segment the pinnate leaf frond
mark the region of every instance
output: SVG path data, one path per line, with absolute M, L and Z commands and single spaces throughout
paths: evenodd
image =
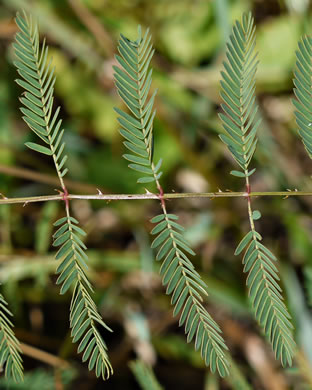
M 12 378 L 16 382 L 21 382 L 23 379 L 23 370 L 20 346 L 18 341 L 13 331 L 13 325 L 10 319 L 12 316 L 11 312 L 7 309 L 7 303 L 2 295 L 0 293 L 0 367 L 4 367 L 5 375 L 8 379 Z
M 119 41 L 118 50 L 120 55 L 116 55 L 116 59 L 121 67 L 114 66 L 115 73 L 114 76 L 117 89 L 119 95 L 129 109 L 129 114 L 118 108 L 114 108 L 119 115 L 117 119 L 121 126 L 120 133 L 125 138 L 124 145 L 130 150 L 130 154 L 125 154 L 122 156 L 130 162 L 129 167 L 134 170 L 139 172 L 145 175 L 138 179 L 138 183 L 146 183 L 153 182 L 161 177 L 162 172 L 160 172 L 161 160 L 154 167 L 153 160 L 153 123 L 156 111 L 153 107 L 156 91 L 150 96 L 149 95 L 152 79 L 152 69 L 149 70 L 149 65 L 154 53 L 151 43 L 151 36 L 147 30 L 143 38 L 141 35 L 141 30 L 139 27 L 138 38 L 133 42 L 122 35 Z
M 254 230 L 250 230 L 242 240 L 234 253 L 238 255 L 246 248 L 243 260 L 244 268 L 244 272 L 248 273 L 247 282 L 249 289 L 249 296 L 254 310 L 255 316 L 262 327 L 273 348 L 276 358 L 280 360 L 283 366 L 292 365 L 292 360 L 296 346 L 293 337 L 292 332 L 293 326 L 290 321 L 291 318 L 283 301 L 282 290 L 277 282 L 279 279 L 277 266 L 274 264 L 277 260 L 274 254 L 260 242 L 262 238 L 260 234 Z
M 309 36 L 304 36 L 298 43 L 298 49 L 296 52 L 296 64 L 294 84 L 295 85 L 294 92 L 297 99 L 292 100 L 295 107 L 295 112 L 296 122 L 299 129 L 299 134 L 308 154 L 312 159 L 312 38 Z
M 223 63 L 224 69 L 221 73 L 222 77 L 221 84 L 221 95 L 223 102 L 221 106 L 224 112 L 219 115 L 222 122 L 225 133 L 220 135 L 220 139 L 226 144 L 238 165 L 242 168 L 243 172 L 239 171 L 231 171 L 234 176 L 244 177 L 253 173 L 248 172 L 248 167 L 256 148 L 257 142 L 256 133 L 261 119 L 255 121 L 258 108 L 254 94 L 255 90 L 255 76 L 258 62 L 257 56 L 254 52 L 255 42 L 255 28 L 251 14 L 243 14 L 242 23 L 236 22 L 229 40 L 226 55 L 228 60 Z
M 48 60 L 48 53 L 49 49 L 45 42 L 40 46 L 39 39 L 38 25 L 34 22 L 30 16 L 17 14 L 16 19 L 16 23 L 19 29 L 16 35 L 14 46 L 16 59 L 14 63 L 21 78 L 15 81 L 25 90 L 20 100 L 23 104 L 21 111 L 23 114 L 23 119 L 31 130 L 40 138 L 41 142 L 27 142 L 26 146 L 35 151 L 48 155 L 53 156 L 54 163 L 59 177 L 62 184 L 62 179 L 66 174 L 68 170 L 65 166 L 67 156 L 63 154 L 65 144 L 62 140 L 64 132 L 62 128 L 62 121 L 59 117 L 59 106 L 55 111 L 53 108 L 54 97 L 53 96 L 56 78 L 54 74 L 54 70 L 51 60 Z
M 82 361 L 89 361 L 88 368 L 95 371 L 97 377 L 101 376 L 106 380 L 113 372 L 107 353 L 107 347 L 97 327 L 99 325 L 110 331 L 111 330 L 103 321 L 90 294 L 94 292 L 86 274 L 88 257 L 85 251 L 87 249 L 85 245 L 81 240 L 80 236 L 86 233 L 78 226 L 78 222 L 74 217 L 68 216 L 60 219 L 53 224 L 59 228 L 55 233 L 53 245 L 60 248 L 56 255 L 56 260 L 61 260 L 56 271 L 59 275 L 56 283 L 62 285 L 60 294 L 64 294 L 69 288 L 74 287 L 70 308 L 70 319 L 71 335 L 74 342 L 80 342 L 78 348 L 78 353 L 83 352 Z
M 212 372 L 218 371 L 222 377 L 228 375 L 229 364 L 224 351 L 228 349 L 221 335 L 221 331 L 218 325 L 212 318 L 204 307 L 202 295 L 207 295 L 205 284 L 189 259 L 187 255 L 196 255 L 189 246 L 182 233 L 184 229 L 177 221 L 177 215 L 164 213 L 154 218 L 150 221 L 157 224 L 150 234 L 157 235 L 152 244 L 152 248 L 157 248 L 157 253 L 156 260 L 163 260 L 160 272 L 163 279 L 163 284 L 167 286 L 166 293 L 172 295 L 171 303 L 174 305 L 174 316 L 180 313 L 180 317 L 179 326 L 184 325 L 187 336 L 187 341 L 189 342 L 195 339 L 195 349 L 200 351 L 205 364 L 210 367 Z

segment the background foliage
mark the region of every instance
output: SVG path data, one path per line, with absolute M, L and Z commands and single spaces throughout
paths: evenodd
M 13 82 L 17 77 L 13 64 L 12 42 L 16 29 L 13 18 L 17 9 L 23 8 L 39 19 L 41 35 L 46 35 L 56 67 L 57 81 L 55 89 L 57 104 L 62 106 L 67 147 L 70 191 L 74 193 L 96 193 L 98 187 L 104 193 L 144 193 L 144 186 L 136 185 L 137 173 L 127 169 L 127 162 L 120 156 L 125 153 L 113 106 L 123 108 L 114 86 L 112 64 L 119 33 L 134 39 L 137 25 L 150 26 L 156 51 L 153 61 L 153 89 L 159 88 L 155 103 L 157 114 L 154 127 L 155 141 L 155 162 L 162 156 L 163 186 L 166 192 L 190 191 L 241 190 L 241 181 L 227 174 L 232 168 L 232 158 L 217 136 L 222 126 L 216 115 L 220 112 L 219 83 L 226 40 L 233 22 L 245 11 L 252 10 L 257 26 L 257 48 L 260 59 L 256 90 L 263 120 L 258 132 L 259 141 L 251 168 L 258 168 L 250 180 L 254 191 L 295 189 L 307 190 L 311 188 L 311 163 L 297 135 L 291 100 L 293 71 L 295 66 L 297 42 L 302 34 L 311 33 L 311 8 L 308 0 L 268 1 L 211 1 L 85 0 L 51 1 L 1 0 L 0 6 L 0 192 L 9 197 L 52 194 L 58 186 L 50 159 L 25 149 L 24 142 L 34 142 L 34 137 L 20 118 L 18 97 L 21 89 Z M 105 321 L 114 331 L 107 339 L 115 375 L 104 385 L 108 388 L 139 388 L 132 372 L 147 372 L 139 365 L 131 370 L 128 363 L 136 357 L 154 365 L 154 374 L 164 389 L 178 386 L 182 389 L 303 389 L 312 387 L 312 321 L 309 305 L 312 301 L 311 222 L 311 199 L 258 198 L 252 202 L 263 215 L 257 226 L 266 244 L 280 259 L 283 286 L 296 329 L 296 339 L 302 350 L 295 361 L 295 368 L 285 371 L 280 368 L 252 316 L 246 297 L 245 279 L 240 259 L 232 253 L 249 226 L 244 199 L 178 200 L 168 202 L 169 211 L 179 214 L 181 223 L 187 227 L 186 237 L 196 251 L 195 264 L 209 287 L 208 310 L 221 326 L 234 360 L 230 378 L 220 380 L 205 370 L 199 354 L 185 342 L 183 331 L 173 317 L 169 298 L 165 296 L 149 244 L 150 219 L 160 211 L 155 201 L 126 201 L 107 204 L 99 202 L 72 201 L 73 212 L 87 233 L 85 240 L 93 267 L 89 276 L 95 288 L 98 307 Z M 14 313 L 17 337 L 23 342 L 50 353 L 48 361 L 33 351 L 24 357 L 26 380 L 24 387 L 12 385 L 8 388 L 26 388 L 28 383 L 49 389 L 97 389 L 102 385 L 86 367 L 82 368 L 68 330 L 69 295 L 60 296 L 55 285 L 53 250 L 51 239 L 52 223 L 63 214 L 63 204 L 49 203 L 0 207 L 0 275 L 1 289 Z M 0 388 L 8 387 L 2 378 Z

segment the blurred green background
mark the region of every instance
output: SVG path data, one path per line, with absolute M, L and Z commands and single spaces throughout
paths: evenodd
M 154 79 L 152 88 L 157 88 L 155 133 L 155 158 L 163 157 L 164 174 L 161 182 L 166 192 L 238 191 L 243 190 L 242 181 L 228 174 L 234 162 L 216 135 L 221 126 L 216 114 L 220 111 L 219 82 L 226 42 L 232 23 L 246 11 L 252 10 L 257 24 L 257 46 L 260 61 L 257 80 L 257 90 L 262 122 L 257 150 L 251 166 L 258 168 L 251 181 L 252 191 L 273 191 L 290 189 L 311 190 L 311 163 L 297 135 L 292 103 L 292 80 L 297 42 L 301 35 L 312 32 L 311 3 L 307 0 L 178 0 L 0 0 L 0 192 L 8 197 L 54 194 L 58 186 L 51 160 L 26 149 L 23 144 L 34 137 L 21 119 L 18 99 L 22 90 L 13 82 L 17 75 L 13 65 L 12 41 L 16 30 L 14 19 L 15 11 L 24 9 L 39 20 L 41 36 L 46 36 L 56 69 L 57 79 L 55 91 L 57 105 L 61 105 L 69 158 L 68 187 L 71 193 L 92 194 L 99 188 L 104 193 L 144 193 L 144 186 L 136 184 L 136 174 L 127 168 L 127 162 L 121 158 L 124 150 L 113 107 L 122 105 L 113 84 L 114 55 L 119 34 L 135 39 L 138 24 L 151 29 L 156 52 L 152 63 Z M 116 203 L 72 201 L 73 214 L 86 230 L 91 266 L 90 277 L 95 287 L 95 298 L 105 322 L 114 329 L 114 334 L 105 334 L 115 375 L 104 385 L 82 364 L 70 339 L 68 317 L 70 294 L 61 297 L 53 274 L 56 267 L 51 246 L 52 222 L 63 214 L 63 204 L 55 203 L 0 206 L 0 287 L 15 316 L 16 334 L 23 344 L 26 379 L 24 386 L 12 385 L 0 377 L 0 389 L 136 389 L 140 387 L 128 364 L 135 359 L 152 365 L 156 377 L 164 389 L 238 389 L 299 390 L 312 388 L 312 284 L 311 199 L 307 197 L 286 199 L 265 197 L 253 200 L 254 207 L 262 211 L 262 219 L 256 224 L 266 244 L 279 257 L 282 283 L 295 326 L 296 339 L 301 349 L 292 369 L 282 370 L 262 336 L 249 308 L 240 258 L 234 257 L 234 249 L 248 227 L 246 205 L 243 199 L 189 199 L 168 201 L 168 208 L 179 215 L 181 223 L 187 227 L 187 238 L 197 253 L 194 263 L 209 286 L 208 310 L 221 326 L 233 358 L 231 376 L 223 381 L 208 372 L 192 344 L 188 345 L 176 318 L 172 318 L 170 299 L 164 293 L 150 246 L 150 218 L 160 212 L 156 201 L 121 201 Z

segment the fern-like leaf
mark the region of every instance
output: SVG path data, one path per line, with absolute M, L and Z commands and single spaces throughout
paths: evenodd
M 256 148 L 257 141 L 256 132 L 261 120 L 256 121 L 257 108 L 255 93 L 255 77 L 257 65 L 256 57 L 254 53 L 255 41 L 255 29 L 253 19 L 250 13 L 248 15 L 244 14 L 241 23 L 237 21 L 230 36 L 230 41 L 227 45 L 227 60 L 224 64 L 225 71 L 221 72 L 222 76 L 221 85 L 222 89 L 221 94 L 223 101 L 222 107 L 224 112 L 220 117 L 226 134 L 220 134 L 221 140 L 227 145 L 235 160 L 243 171 L 232 171 L 232 175 L 245 178 L 247 195 L 250 192 L 249 178 L 255 170 L 248 171 L 249 164 Z M 295 346 L 292 334 L 292 325 L 290 321 L 290 316 L 283 301 L 280 287 L 276 281 L 279 280 L 277 267 L 274 265 L 275 257 L 260 241 L 262 236 L 255 230 L 254 220 L 260 219 L 261 215 L 259 211 L 251 211 L 251 198 L 247 196 L 248 212 L 251 229 L 242 240 L 235 251 L 236 255 L 240 254 L 244 248 L 247 248 L 243 260 L 244 266 L 244 272 L 248 272 L 247 283 L 252 304 L 257 319 L 271 343 L 277 359 L 280 359 L 283 365 L 292 364 Z
M 137 41 L 131 41 L 122 35 L 119 41 L 118 50 L 120 54 L 115 56 L 121 68 L 114 66 L 115 73 L 114 76 L 118 94 L 130 110 L 131 115 L 117 108 L 114 108 L 119 115 L 117 119 L 121 126 L 120 133 L 125 138 L 124 145 L 130 150 L 131 154 L 124 154 L 123 157 L 132 163 L 127 166 L 145 175 L 138 179 L 138 183 L 148 183 L 157 180 L 161 177 L 162 173 L 160 169 L 162 161 L 160 159 L 156 166 L 153 165 L 153 122 L 156 112 L 153 107 L 156 91 L 149 98 L 149 93 L 152 80 L 152 69 L 149 70 L 149 65 L 153 55 L 154 51 L 150 42 L 151 38 L 147 29 L 143 39 L 141 36 L 141 29 L 139 28 Z
M 236 22 L 228 44 L 226 53 L 227 59 L 224 63 L 224 71 L 221 72 L 222 77 L 221 84 L 221 95 L 223 102 L 221 106 L 224 112 L 219 115 L 226 133 L 219 136 L 221 140 L 225 143 L 236 161 L 243 171 L 231 171 L 233 175 L 241 177 L 250 176 L 255 170 L 248 172 L 248 167 L 255 150 L 257 142 L 256 133 L 261 120 L 255 121 L 258 107 L 255 98 L 255 75 L 258 62 L 256 59 L 258 54 L 254 54 L 255 40 L 255 29 L 251 15 L 244 15 L 242 23 Z
M 33 132 L 42 140 L 43 144 L 28 142 L 26 146 L 40 153 L 52 156 L 64 195 L 66 211 L 66 217 L 60 219 L 54 224 L 59 227 L 54 236 L 53 246 L 60 247 L 55 258 L 61 261 L 56 271 L 59 275 L 56 283 L 62 285 L 60 291 L 62 295 L 73 286 L 73 292 L 70 309 L 70 318 L 71 334 L 74 342 L 79 341 L 78 353 L 83 352 L 82 361 L 89 361 L 88 368 L 95 371 L 97 377 L 101 376 L 106 380 L 113 371 L 108 358 L 106 345 L 101 336 L 96 326 L 100 325 L 109 330 L 108 326 L 103 322 L 91 297 L 92 287 L 86 275 L 87 263 L 88 258 L 85 252 L 87 248 L 79 237 L 86 234 L 78 225 L 78 221 L 70 216 L 67 196 L 67 191 L 63 178 L 67 172 L 65 165 L 67 157 L 64 153 L 65 144 L 62 140 L 64 131 L 61 127 L 62 120 L 58 118 L 60 107 L 53 111 L 53 94 L 55 81 L 54 70 L 51 63 L 48 59 L 48 49 L 44 41 L 40 49 L 38 27 L 25 13 L 23 18 L 17 14 L 16 21 L 20 31 L 16 35 L 15 51 L 17 58 L 15 64 L 22 79 L 17 80 L 18 84 L 26 90 L 20 101 L 25 105 L 21 108 L 24 120 Z
M 167 286 L 167 293 L 172 295 L 172 304 L 175 305 L 174 316 L 181 312 L 180 325 L 184 324 L 188 343 L 195 337 L 195 348 L 200 350 L 205 363 L 210 366 L 214 373 L 217 369 L 222 377 L 228 374 L 228 362 L 224 353 L 227 348 L 221 335 L 221 330 L 204 308 L 202 294 L 206 294 L 205 285 L 186 254 L 195 255 L 181 233 L 184 229 L 176 221 L 178 217 L 167 213 L 165 203 L 162 198 L 161 205 L 163 213 L 151 220 L 157 224 L 152 231 L 152 235 L 157 235 L 152 244 L 153 249 L 158 247 L 157 260 L 163 260 L 160 272 L 163 277 L 163 284 Z M 140 27 L 137 40 L 131 41 L 121 35 L 118 49 L 121 56 L 115 56 L 122 68 L 115 67 L 115 82 L 120 96 L 129 109 L 130 113 L 115 109 L 119 115 L 118 120 L 122 127 L 120 132 L 126 140 L 124 144 L 132 153 L 123 156 L 131 162 L 130 168 L 148 175 L 140 178 L 138 182 L 142 183 L 155 182 L 161 197 L 162 189 L 159 183 L 161 160 L 155 166 L 153 162 L 153 121 L 155 114 L 153 107 L 155 91 L 148 100 L 149 91 L 152 80 L 152 70 L 147 70 L 153 54 L 150 35 L 147 30 L 142 39 Z
M 202 295 L 208 295 L 206 291 L 206 286 L 190 261 L 187 255 L 195 255 L 182 234 L 184 229 L 177 221 L 177 215 L 164 213 L 153 218 L 150 222 L 157 223 L 151 233 L 157 235 L 152 244 L 152 248 L 158 248 L 156 260 L 163 260 L 160 272 L 163 279 L 163 284 L 167 286 L 166 293 L 172 295 L 171 303 L 175 306 L 173 314 L 176 315 L 181 312 L 179 324 L 180 326 L 184 325 L 188 343 L 195 337 L 195 350 L 199 349 L 206 365 L 210 367 L 212 372 L 218 371 L 222 378 L 228 374 L 228 362 L 224 352 L 227 348 L 221 335 L 221 331 L 219 327 L 206 310 L 203 305 L 203 300 Z
M 64 132 L 61 126 L 63 121 L 59 117 L 60 106 L 53 112 L 54 90 L 55 78 L 51 60 L 48 60 L 48 53 L 49 49 L 44 40 L 40 48 L 39 39 L 38 25 L 30 18 L 25 13 L 23 17 L 17 13 L 16 19 L 16 23 L 19 29 L 16 35 L 16 41 L 13 45 L 17 59 L 14 62 L 18 72 L 22 79 L 15 80 L 25 91 L 20 99 L 24 106 L 20 108 L 23 115 L 23 119 L 31 130 L 41 139 L 42 143 L 32 142 L 27 142 L 26 146 L 40 153 L 52 156 L 54 161 L 57 172 L 63 188 L 63 178 L 66 174 L 68 170 L 65 166 L 67 156 L 63 154 L 65 145 L 62 139 Z
M 295 112 L 296 122 L 299 129 L 299 134 L 308 154 L 312 159 L 312 38 L 309 36 L 304 36 L 298 44 L 298 49 L 296 52 L 296 66 L 294 84 L 295 85 L 294 92 L 297 99 L 292 101 L 296 109 Z
M 279 279 L 278 270 L 274 264 L 277 260 L 273 253 L 260 242 L 263 239 L 259 233 L 254 230 L 247 233 L 238 246 L 235 253 L 236 255 L 240 254 L 243 249 L 247 248 L 243 258 L 244 272 L 248 272 L 247 285 L 249 288 L 249 296 L 251 300 L 256 317 L 272 345 L 276 358 L 281 360 L 283 366 L 289 365 L 291 366 L 295 348 L 295 344 L 292 333 L 293 326 L 290 321 L 291 318 L 283 301 L 282 291 L 277 282 Z
M 74 343 L 80 341 L 78 348 L 78 353 L 83 352 L 82 361 L 89 360 L 88 370 L 95 369 L 96 377 L 102 376 L 104 380 L 109 377 L 112 372 L 112 368 L 107 355 L 107 348 L 96 326 L 99 325 L 110 331 L 112 330 L 103 322 L 91 297 L 92 287 L 86 275 L 88 257 L 85 252 L 86 247 L 79 236 L 86 234 L 78 225 L 78 220 L 68 215 L 53 224 L 59 228 L 54 235 L 54 239 L 53 246 L 61 246 L 56 255 L 56 260 L 61 260 L 59 265 L 56 271 L 59 275 L 56 283 L 62 285 L 60 294 L 64 294 L 70 287 L 74 286 L 74 291 L 72 297 L 70 308 L 70 318 L 71 334 Z
M 13 325 L 9 318 L 9 317 L 13 316 L 7 307 L 7 303 L 2 295 L 0 293 L 0 367 L 5 367 L 5 375 L 8 379 L 12 378 L 16 382 L 21 382 L 23 379 L 23 370 L 20 346 L 18 341 L 14 334 L 13 329 Z

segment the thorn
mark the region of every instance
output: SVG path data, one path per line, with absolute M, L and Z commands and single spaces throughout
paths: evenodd
M 294 191 L 297 192 L 298 192 L 298 189 L 296 187 Z
M 30 202 L 26 201 L 23 205 L 23 207 L 28 206 L 26 205 Z
M 222 193 L 222 191 L 219 187 L 218 192 L 221 193 Z
M 293 190 L 289 189 L 285 189 L 290 192 Z
M 103 194 L 100 189 L 97 188 L 98 194 L 98 195 L 103 196 Z
M 1 199 L 8 199 L 6 196 L 1 193 L 0 192 L 0 196 L 3 198 Z
M 224 190 L 227 192 L 234 192 L 232 190 L 228 189 Z
M 148 189 L 144 188 L 146 192 L 146 194 L 151 195 L 153 195 Z
M 59 193 L 59 195 L 64 195 L 64 194 L 61 190 L 57 189 L 54 189 L 55 191 Z
M 285 195 L 287 196 L 283 197 L 283 201 L 284 200 L 290 197 L 288 196 L 290 195 Z

